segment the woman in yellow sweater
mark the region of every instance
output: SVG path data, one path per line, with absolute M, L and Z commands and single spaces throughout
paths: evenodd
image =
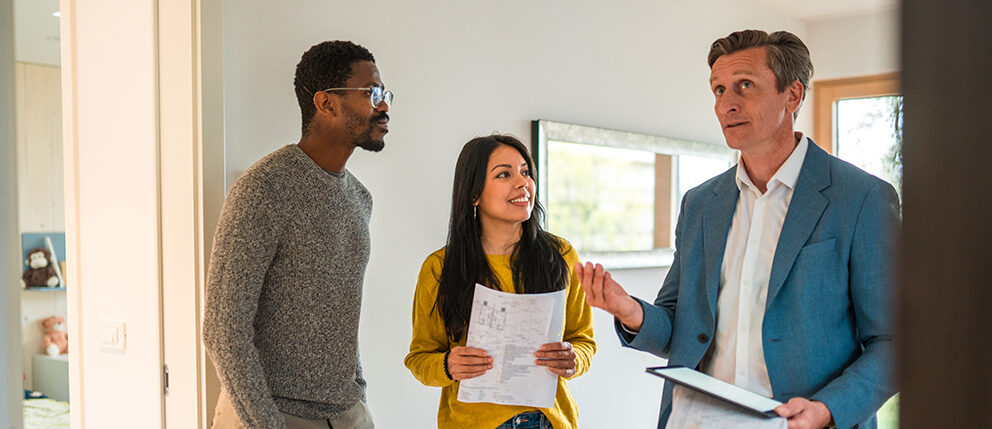
M 596 347 L 593 337 L 592 312 L 573 270 L 579 256 L 567 242 L 544 231 L 540 225 L 544 211 L 536 201 L 535 184 L 531 174 L 532 161 L 525 146 L 512 136 L 494 135 L 472 139 L 464 146 L 456 165 L 447 245 L 427 257 L 420 271 L 413 306 L 413 337 L 405 363 L 416 378 L 426 385 L 442 387 L 438 416 L 438 428 L 530 429 L 568 429 L 577 427 L 577 409 L 565 381 L 587 372 Z M 549 408 L 458 402 L 459 381 L 480 376 L 492 367 L 492 358 L 483 350 L 464 346 L 476 282 L 509 293 L 538 293 L 567 290 L 563 338 L 561 342 L 546 344 L 534 352 L 535 362 L 559 376 L 554 406 Z

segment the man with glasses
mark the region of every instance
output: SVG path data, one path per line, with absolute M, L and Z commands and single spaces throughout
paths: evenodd
M 357 147 L 376 153 L 383 148 L 392 93 L 384 88 L 372 55 L 364 48 L 345 40 L 317 44 L 304 53 L 296 69 L 295 90 L 302 114 L 302 137 L 297 144 L 284 146 L 255 163 L 235 182 L 226 199 L 215 236 L 208 277 L 203 341 L 224 386 L 214 416 L 213 428 L 373 428 L 372 417 L 365 404 L 365 387 L 357 343 L 363 279 L 369 256 L 369 223 L 372 206 L 371 194 L 344 166 Z

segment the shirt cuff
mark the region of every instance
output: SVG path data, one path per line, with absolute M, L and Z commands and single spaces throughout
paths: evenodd
M 639 331 L 633 330 L 625 325 L 615 318 L 615 325 L 621 330 L 621 334 L 624 340 L 628 343 L 633 342 L 637 335 L 638 335 Z
M 639 331 L 632 330 L 622 323 L 618 323 L 622 330 L 623 330 L 628 334 L 632 336 L 636 336 L 639 332 Z

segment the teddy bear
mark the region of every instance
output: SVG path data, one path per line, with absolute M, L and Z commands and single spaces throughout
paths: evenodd
M 50 254 L 48 250 L 43 248 L 35 248 L 28 253 L 28 258 L 25 262 L 30 268 L 26 270 L 22 276 L 22 283 L 24 287 L 53 287 L 58 286 L 59 280 L 55 270 L 50 263 Z
M 48 355 L 53 357 L 68 352 L 68 336 L 65 330 L 65 318 L 58 316 L 52 316 L 43 320 L 42 324 L 46 333 L 43 338 L 43 344 Z

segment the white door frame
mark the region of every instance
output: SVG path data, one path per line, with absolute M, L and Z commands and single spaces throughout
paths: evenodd
M 152 100 L 140 100 L 136 106 L 154 117 L 154 139 L 137 142 L 153 150 L 154 179 L 149 181 L 146 175 L 143 191 L 154 195 L 157 214 L 150 222 L 155 231 L 143 230 L 145 235 L 156 238 L 151 263 L 157 274 L 140 286 L 159 291 L 151 306 L 140 310 L 159 314 L 157 328 L 140 332 L 147 344 L 138 352 L 143 367 L 169 367 L 167 396 L 164 373 L 160 383 L 161 413 L 150 413 L 149 420 L 140 422 L 142 427 L 206 428 L 220 385 L 207 359 L 200 339 L 205 275 L 212 235 L 224 196 L 224 172 L 221 0 L 145 0 L 143 7 L 153 13 L 133 13 L 125 18 L 137 20 L 141 25 L 131 26 L 136 36 L 147 39 L 149 27 L 153 35 L 153 65 L 141 81 L 152 79 Z M 98 320 L 108 308 L 92 309 L 93 300 L 109 298 L 107 288 L 96 284 L 106 279 L 80 278 L 88 264 L 80 263 L 81 231 L 94 216 L 92 207 L 81 217 L 81 201 L 92 197 L 92 189 L 80 193 L 80 158 L 87 148 L 80 149 L 80 130 L 89 124 L 79 124 L 78 90 L 93 83 L 79 77 L 77 42 L 93 35 L 77 31 L 101 31 L 92 25 L 94 17 L 115 15 L 117 6 L 76 0 L 61 0 L 63 87 L 63 117 L 65 169 L 67 252 L 70 256 L 69 283 L 81 286 L 67 291 L 71 350 L 89 350 L 100 342 Z M 85 429 L 88 422 L 114 412 L 103 398 L 87 398 L 88 383 L 109 383 L 99 368 L 130 357 L 111 356 L 92 352 L 70 354 L 71 419 L 74 428 Z M 90 18 L 90 25 L 77 27 L 77 17 Z M 84 49 L 91 54 L 100 49 L 91 42 Z M 129 38 L 126 30 L 115 37 Z M 124 85 L 111 91 L 128 91 Z M 84 168 L 94 169 L 93 159 Z M 95 255 L 81 255 L 93 262 Z M 122 208 L 130 203 L 121 197 Z M 102 57 L 113 52 L 97 52 Z M 135 422 L 119 422 L 124 427 Z
M 160 109 L 163 295 L 163 359 L 169 370 L 169 393 L 165 399 L 165 424 L 172 428 L 208 427 L 220 385 L 202 345 L 202 321 L 205 278 L 213 234 L 223 200 L 224 182 L 222 39 L 222 6 L 220 1 L 188 0 L 158 3 L 159 49 L 160 62 L 159 67 Z

